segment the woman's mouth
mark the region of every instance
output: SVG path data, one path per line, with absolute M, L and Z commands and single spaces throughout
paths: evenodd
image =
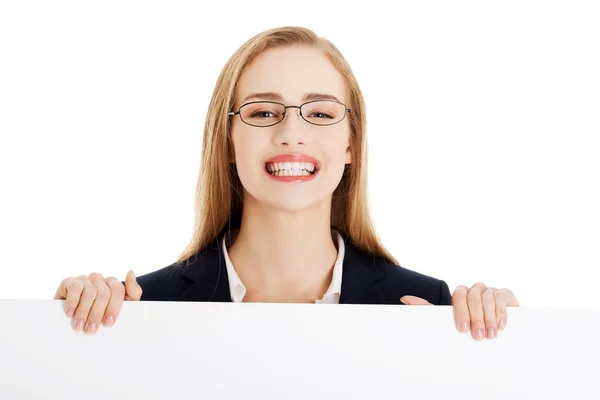
M 270 175 L 278 177 L 295 176 L 311 176 L 317 173 L 318 171 L 313 163 L 309 162 L 267 162 L 265 165 L 265 169 Z

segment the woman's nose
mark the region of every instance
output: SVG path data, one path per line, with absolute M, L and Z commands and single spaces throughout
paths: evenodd
M 274 138 L 277 145 L 287 146 L 304 145 L 305 140 L 304 137 L 307 128 L 306 123 L 300 115 L 300 109 L 288 109 L 283 121 L 275 127 L 278 128 Z

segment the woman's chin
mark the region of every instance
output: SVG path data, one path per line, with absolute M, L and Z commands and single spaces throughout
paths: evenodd
M 290 199 L 287 201 L 282 201 L 265 203 L 274 210 L 290 213 L 297 213 L 302 212 L 308 210 L 317 208 L 319 202 L 309 201 L 306 199 Z
M 262 196 L 254 197 L 252 201 L 257 203 L 259 209 L 263 209 L 278 212 L 296 213 L 311 210 L 316 210 L 321 208 L 328 209 L 325 207 L 321 207 L 330 199 L 327 197 L 319 197 L 295 195 L 297 196 L 290 195 L 288 196 L 279 192 L 276 196 L 265 198 L 264 193 Z M 252 207 L 247 202 L 246 205 Z

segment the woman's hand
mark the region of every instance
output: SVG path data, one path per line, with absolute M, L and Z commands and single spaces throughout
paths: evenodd
M 74 318 L 74 327 L 76 331 L 84 331 L 89 334 L 96 333 L 101 323 L 107 326 L 113 325 L 118 317 L 124 300 L 140 301 L 142 293 L 142 289 L 137 282 L 134 272 L 129 270 L 124 285 L 114 277 L 103 278 L 99 273 L 93 273 L 88 276 L 70 277 L 62 281 L 54 297 L 58 300 L 65 300 L 66 316 Z
M 507 307 L 516 306 L 520 306 L 512 291 L 508 289 L 498 289 L 491 287 L 487 287 L 482 283 L 476 283 L 470 288 L 463 285 L 457 287 L 452 296 L 452 302 L 454 309 L 455 322 L 457 327 L 460 332 L 466 333 L 470 331 L 474 339 L 479 340 L 486 338 L 491 339 L 497 337 L 498 330 L 502 330 L 506 327 L 507 319 Z M 413 296 L 405 296 L 400 299 L 404 304 L 411 305 L 430 305 L 432 304 L 421 298 Z

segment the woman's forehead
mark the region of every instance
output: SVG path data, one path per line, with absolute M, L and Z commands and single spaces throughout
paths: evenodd
M 237 85 L 236 103 L 238 106 L 249 100 L 249 96 L 254 96 L 253 100 L 260 100 L 254 95 L 266 93 L 265 100 L 278 101 L 285 103 L 295 103 L 317 99 L 318 95 L 345 102 L 346 86 L 342 76 L 323 52 L 309 47 L 286 47 L 267 50 L 255 58 L 246 68 L 241 75 Z

